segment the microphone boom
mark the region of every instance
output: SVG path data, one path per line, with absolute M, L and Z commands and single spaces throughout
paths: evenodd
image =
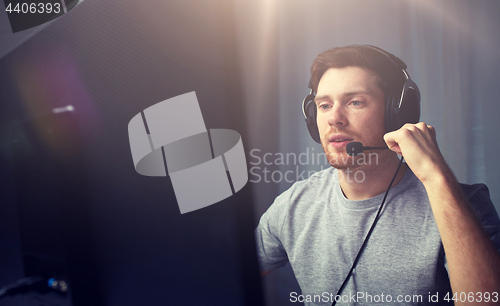
M 346 151 L 349 156 L 356 156 L 360 154 L 364 151 L 369 150 L 386 149 L 390 149 L 386 146 L 387 147 L 375 147 L 363 146 L 362 143 L 358 142 L 349 142 L 346 147 Z

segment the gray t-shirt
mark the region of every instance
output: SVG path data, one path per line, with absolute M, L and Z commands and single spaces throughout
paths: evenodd
M 289 189 L 276 198 L 274 202 L 262 217 L 256 231 L 256 236 L 260 268 L 264 271 L 270 271 L 284 265 L 289 261 L 303 293 L 290 292 L 290 302 L 304 301 L 306 305 L 330 305 L 349 270 L 373 221 L 384 194 L 365 200 L 355 201 L 346 199 L 341 190 L 336 169 L 330 168 L 315 174 L 306 180 L 297 182 Z M 451 290 L 445 263 L 444 251 L 437 227 L 424 186 L 408 168 L 402 180 L 390 190 L 379 220 L 350 278 L 338 300 L 337 305 L 384 305 L 389 303 L 415 305 L 444 305 L 444 297 L 452 298 Z M 462 186 L 462 187 L 487 233 L 500 251 L 500 221 L 484 184 Z

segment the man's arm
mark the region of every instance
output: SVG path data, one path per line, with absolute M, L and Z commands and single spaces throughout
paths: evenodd
M 384 138 L 389 148 L 404 157 L 408 165 L 423 184 L 426 189 L 446 255 L 451 286 L 453 291 L 459 295 L 463 292 L 468 295 L 471 291 L 474 295 L 474 301 L 479 301 L 479 296 L 487 293 L 492 294 L 496 292 L 500 295 L 500 255 L 482 228 L 460 186 L 444 159 L 438 148 L 434 129 L 424 123 L 407 124 L 397 131 L 386 134 Z M 466 300 L 466 304 L 472 304 Z
M 446 254 L 451 285 L 454 292 L 461 293 L 477 292 L 486 293 L 500 292 L 500 255 L 486 234 L 475 216 L 456 179 L 449 170 L 424 184 L 427 191 Z

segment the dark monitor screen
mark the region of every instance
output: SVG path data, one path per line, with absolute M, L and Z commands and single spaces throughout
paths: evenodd
M 15 196 L 9 197 L 2 193 L 2 211 L 18 211 L 18 226 L 10 228 L 12 242 L 5 243 L 7 248 L 19 248 L 23 271 L 2 277 L 4 284 L 13 283 L 20 277 L 38 274 L 66 278 L 70 285 L 68 293 L 58 300 L 51 300 L 54 305 L 262 305 L 262 296 L 253 233 L 255 226 L 251 183 L 219 203 L 181 215 L 170 178 L 142 176 L 134 169 L 127 129 L 129 121 L 144 109 L 166 99 L 192 91 L 196 92 L 207 129 L 231 129 L 239 132 L 246 144 L 246 127 L 237 52 L 234 43 L 233 23 L 230 10 L 213 9 L 207 1 L 194 7 L 179 2 L 154 2 L 143 8 L 160 18 L 154 18 L 126 8 L 136 2 L 128 1 L 86 1 L 0 60 L 0 90 L 2 97 L 0 116 L 2 146 L 15 153 L 0 160 L 8 171 L 0 171 L 1 180 L 15 186 Z M 55 114 L 51 109 L 73 105 L 75 111 Z M 24 295 L 0 300 L 0 305 L 8 305 Z M 50 300 L 48 294 L 40 294 L 30 299 L 35 301 Z M 7 257 L 0 260 L 0 267 L 11 263 Z

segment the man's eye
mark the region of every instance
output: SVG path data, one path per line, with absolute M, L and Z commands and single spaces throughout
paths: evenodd
M 360 101 L 351 101 L 350 104 L 354 106 L 359 106 L 363 103 Z
M 323 105 L 319 105 L 319 108 L 325 110 L 331 107 L 329 106 L 331 105 L 325 104 L 321 104 Z

